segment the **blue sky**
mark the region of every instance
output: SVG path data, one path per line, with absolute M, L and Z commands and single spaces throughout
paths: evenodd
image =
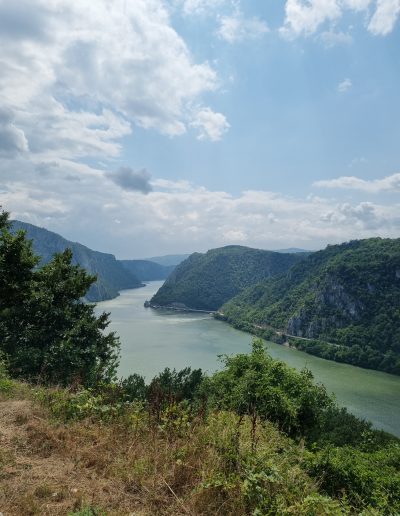
M 203 251 L 209 248 L 234 243 L 272 249 L 295 246 L 313 249 L 353 238 L 376 236 L 399 237 L 400 221 L 400 99 L 400 32 L 399 28 L 400 0 L 114 0 L 82 1 L 71 6 L 67 0 L 22 0 L 17 6 L 10 0 L 0 0 L 0 57 L 4 71 L 0 80 L 0 191 L 0 202 L 12 216 L 53 230 L 96 249 L 115 253 L 118 257 L 139 257 L 166 253 Z

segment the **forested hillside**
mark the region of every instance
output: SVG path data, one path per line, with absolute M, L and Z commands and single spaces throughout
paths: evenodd
M 175 269 L 175 265 L 165 266 L 158 263 L 147 260 L 119 260 L 123 267 L 135 276 L 141 281 L 146 281 L 163 280 L 167 278 L 171 272 Z
M 304 259 L 302 254 L 287 254 L 256 249 L 239 246 L 228 246 L 211 250 L 204 254 L 198 253 L 193 254 L 178 266 L 150 302 L 155 305 L 179 305 L 194 309 L 209 310 L 216 310 L 224 303 L 247 287 L 268 278 L 286 271 L 293 265 Z
M 328 247 L 324 250 L 314 253 L 284 274 L 249 288 L 222 307 L 223 317 L 236 326 L 250 330 L 265 330 L 266 334 L 271 335 L 271 328 L 302 339 L 290 339 L 291 343 L 300 349 L 330 359 L 400 374 L 400 240 L 373 238 Z
M 116 259 L 112 254 L 108 254 L 92 250 L 81 244 L 69 241 L 55 233 L 39 227 L 26 223 L 18 221 L 12 221 L 12 231 L 24 230 L 28 239 L 32 240 L 34 252 L 40 256 L 42 265 L 48 263 L 52 258 L 55 253 L 61 252 L 68 248 L 72 250 L 73 255 L 72 264 L 78 264 L 82 267 L 89 273 L 97 276 L 97 280 L 90 288 L 86 295 L 88 301 L 95 302 L 113 298 L 117 296 L 119 290 L 130 288 L 140 287 L 142 283 L 135 275 L 128 271 Z

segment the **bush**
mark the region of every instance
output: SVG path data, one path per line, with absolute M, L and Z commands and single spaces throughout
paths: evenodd
M 255 338 L 251 354 L 224 358 L 225 367 L 223 371 L 216 373 L 211 380 L 210 385 L 212 396 L 212 402 L 216 407 L 226 410 L 232 410 L 241 415 L 251 415 L 255 422 L 258 417 L 263 421 L 270 420 L 277 424 L 280 429 L 292 436 L 306 435 L 310 431 L 320 427 L 325 411 L 334 405 L 333 399 L 326 392 L 324 386 L 313 384 L 313 377 L 310 371 L 306 370 L 299 373 L 282 362 L 272 359 L 265 351 L 264 346 L 261 340 Z
M 400 513 L 400 447 L 397 443 L 374 452 L 363 452 L 357 449 L 349 447 L 333 448 L 328 448 L 309 456 L 307 470 L 312 476 L 320 477 L 322 487 L 329 496 L 338 497 L 345 496 L 350 503 L 359 509 L 365 509 L 370 507 L 377 510 L 381 514 L 391 515 Z

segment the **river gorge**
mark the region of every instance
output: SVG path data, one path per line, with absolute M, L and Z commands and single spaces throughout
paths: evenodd
M 176 312 L 144 308 L 144 302 L 152 297 L 161 285 L 161 281 L 154 281 L 142 288 L 122 291 L 117 299 L 98 303 L 96 310 L 110 312 L 111 322 L 109 328 L 120 336 L 121 344 L 121 361 L 119 371 L 120 376 L 125 377 L 133 373 L 144 375 L 148 381 L 165 367 L 180 369 L 185 367 L 200 368 L 210 373 L 222 366 L 217 355 L 249 352 L 252 336 L 237 330 L 207 314 Z M 335 394 L 339 404 L 346 407 L 353 413 L 372 422 L 375 427 L 383 429 L 400 437 L 400 377 L 325 360 L 302 352 L 272 343 L 267 343 L 268 351 L 274 358 L 281 359 L 289 365 L 298 369 L 306 367 L 312 371 L 316 380 L 324 384 L 328 391 Z

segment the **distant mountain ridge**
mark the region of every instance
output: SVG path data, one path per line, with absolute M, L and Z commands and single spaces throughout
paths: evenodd
M 155 257 L 145 258 L 145 261 L 148 261 L 157 263 L 161 265 L 169 267 L 172 266 L 174 267 L 178 265 L 190 256 L 189 254 L 176 254 L 178 255 L 172 254 L 174 255 L 167 255 Z
M 393 373 L 400 374 L 400 239 L 371 238 L 332 246 L 312 254 L 283 274 L 250 287 L 226 303 L 221 310 L 223 318 L 238 328 L 258 333 L 268 338 L 274 335 L 274 330 L 290 336 L 289 341 L 298 348 L 321 357 Z
M 123 267 L 142 281 L 146 281 L 165 280 L 169 275 L 175 268 L 175 265 L 164 266 L 158 263 L 147 260 L 118 260 L 122 265 Z
M 79 243 L 69 241 L 56 233 L 50 231 L 25 222 L 14 220 L 12 226 L 12 231 L 22 230 L 26 231 L 27 238 L 32 240 L 35 253 L 42 257 L 42 264 L 49 262 L 54 254 L 63 251 L 67 248 L 71 249 L 73 253 L 73 263 L 78 264 L 91 274 L 97 275 L 97 282 L 91 286 L 86 296 L 87 301 L 95 302 L 115 298 L 118 294 L 119 290 L 130 288 L 136 288 L 142 286 L 140 279 L 130 272 L 116 259 L 114 255 L 95 251 Z
M 299 254 L 285 254 L 240 246 L 227 246 L 225 247 L 211 250 L 206 253 L 195 253 L 178 265 L 151 300 L 152 305 L 171 306 L 179 306 L 202 310 L 216 310 L 224 303 L 236 295 L 245 288 L 267 278 L 286 271 L 293 265 L 303 259 Z
M 300 248 L 291 247 L 291 248 L 282 249 L 274 250 L 275 252 L 284 253 L 305 253 L 310 254 L 316 251 L 312 251 Z

